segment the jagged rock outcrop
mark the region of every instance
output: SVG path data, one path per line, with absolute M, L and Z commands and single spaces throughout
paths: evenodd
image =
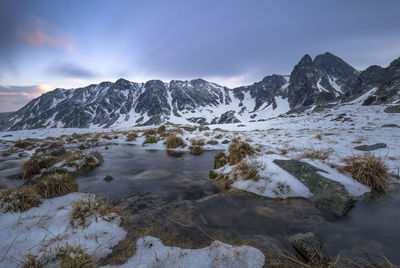
M 288 99 L 291 108 L 298 108 L 302 106 L 308 106 L 314 104 L 323 104 L 341 99 L 346 93 L 351 91 L 359 74 L 359 72 L 341 59 L 329 53 L 324 53 L 326 54 L 318 55 L 313 61 L 310 55 L 305 55 L 294 68 L 290 77 L 290 84 L 288 87 Z
M 375 65 L 368 68 L 364 71 L 360 73 L 355 86 L 352 91 L 352 96 L 358 96 L 362 94 L 368 93 L 369 94 L 362 104 L 365 105 L 377 104 L 386 103 L 390 103 L 399 100 L 400 96 L 400 57 L 392 62 L 387 68 L 383 68 Z

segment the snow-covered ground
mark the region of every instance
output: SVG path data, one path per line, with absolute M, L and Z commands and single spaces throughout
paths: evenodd
M 206 144 L 202 147 L 207 150 L 228 150 L 229 142 L 236 138 L 247 142 L 257 150 L 256 154 L 246 160 L 258 166 L 259 181 L 237 179 L 231 186 L 271 198 L 303 197 L 308 198 L 311 194 L 308 188 L 297 179 L 273 163 L 273 159 L 293 159 L 300 158 L 304 161 L 326 171 L 320 175 L 343 184 L 349 193 L 354 196 L 359 196 L 366 192 L 370 191 L 369 187 L 360 184 L 347 175 L 341 173 L 334 167 L 340 165 L 343 158 L 367 153 L 354 149 L 355 146 L 385 143 L 386 147 L 368 153 L 383 159 L 390 172 L 396 175 L 400 173 L 400 129 L 392 124 L 400 126 L 400 114 L 390 114 L 383 111 L 387 106 L 360 106 L 358 99 L 351 104 L 341 105 L 318 112 L 313 112 L 312 108 L 304 113 L 279 116 L 263 121 L 240 124 L 210 125 L 210 130 L 183 131 L 180 135 L 188 146 L 174 150 L 188 151 L 192 139 L 203 139 Z M 84 198 L 86 194 L 76 193 L 45 201 L 39 208 L 34 208 L 22 213 L 0 213 L 0 241 L 0 267 L 16 266 L 11 256 L 19 261 L 27 254 L 37 254 L 42 243 L 55 243 L 55 235 L 63 243 L 78 243 L 99 258 L 110 252 L 110 248 L 125 236 L 124 230 L 120 228 L 118 220 L 108 222 L 103 220 L 93 221 L 88 228 L 72 228 L 69 223 L 71 208 L 70 203 L 75 200 Z M 222 267 L 234 259 L 236 267 L 244 267 L 243 262 L 252 267 L 263 266 L 264 256 L 254 248 L 244 247 L 233 247 L 217 241 L 209 247 L 196 250 L 185 250 L 164 246 L 160 240 L 150 237 L 146 237 L 137 241 L 137 252 L 123 267 L 155 265 L 161 260 L 168 267 L 214 267 L 216 257 L 219 261 L 215 266 Z M 112 139 L 100 138 L 100 143 L 126 143 L 141 146 L 146 138 L 141 133 L 135 141 L 126 142 L 126 134 L 117 131 L 139 131 L 152 127 L 125 127 L 108 129 L 65 129 L 59 128 L 16 131 L 0 133 L 0 139 L 4 142 L 30 138 L 46 139 L 48 137 L 88 133 L 111 132 Z M 320 150 L 328 152 L 328 157 L 323 160 L 304 159 L 301 154 L 309 150 Z M 156 143 L 143 145 L 144 149 L 166 150 L 165 139 Z M 229 173 L 233 168 L 227 165 L 216 171 L 222 173 Z M 209 140 L 217 141 L 217 144 L 207 144 Z M 172 130 L 176 126 L 169 126 Z M 381 127 L 388 124 L 391 126 Z
M 93 217 L 88 218 L 85 226 L 74 226 L 70 225 L 72 208 L 72 203 L 79 200 L 91 198 L 88 194 L 78 193 L 72 193 L 67 195 L 46 200 L 38 207 L 32 208 L 24 212 L 6 212 L 0 211 L 0 267 L 8 268 L 11 267 L 20 267 L 25 260 L 27 254 L 40 256 L 46 254 L 47 259 L 49 254 L 57 254 L 57 248 L 67 245 L 72 246 L 80 246 L 95 258 L 105 257 L 118 242 L 126 237 L 126 232 L 123 228 L 119 227 L 120 222 L 120 218 L 110 214 L 108 217 Z
M 134 256 L 129 259 L 126 264 L 106 267 L 121 268 L 128 268 L 132 267 L 139 268 L 153 267 L 178 268 L 184 268 L 188 267 L 199 268 L 227 267 L 236 268 L 252 268 L 263 267 L 265 258 L 262 252 L 252 247 L 246 246 L 233 246 L 217 241 L 214 242 L 208 247 L 200 249 L 183 249 L 176 247 L 172 247 L 164 246 L 159 239 L 149 236 L 138 239 L 136 246 L 136 252 Z

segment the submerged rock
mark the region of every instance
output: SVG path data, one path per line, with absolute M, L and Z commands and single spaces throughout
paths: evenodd
M 375 143 L 377 144 L 369 145 L 363 145 L 354 147 L 354 149 L 362 151 L 372 151 L 383 148 L 385 148 L 388 146 L 384 143 Z
M 289 241 L 292 245 L 293 247 L 303 260 L 310 261 L 316 256 L 320 255 L 322 251 L 323 243 L 314 233 L 310 232 L 306 233 L 297 233 L 289 237 Z
M 344 186 L 338 182 L 325 178 L 316 172 L 325 172 L 307 163 L 296 160 L 274 160 L 274 163 L 288 172 L 301 181 L 306 186 L 307 186 L 313 195 L 310 199 L 317 207 L 324 209 L 338 216 L 343 216 L 355 202 L 352 196 L 349 194 Z
M 107 182 L 112 181 L 114 179 L 111 175 L 107 175 L 106 178 L 105 176 L 103 180 Z

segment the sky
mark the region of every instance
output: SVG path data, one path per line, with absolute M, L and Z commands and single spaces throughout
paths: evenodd
M 115 81 L 120 77 L 136 82 L 144 82 L 151 79 L 163 80 L 204 78 L 224 86 L 233 87 L 251 84 L 270 74 L 289 74 L 304 54 L 317 55 L 328 51 L 340 57 L 357 69 L 362 70 L 373 64 L 385 66 L 400 56 L 400 1 L 396 0 L 246 0 L 203 0 L 199 1 L 185 0 L 111 0 L 67 0 L 0 0 L 0 112 L 17 110 L 34 98 L 54 88 L 74 88 L 104 81 Z

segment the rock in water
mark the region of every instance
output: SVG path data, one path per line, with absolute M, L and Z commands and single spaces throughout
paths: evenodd
M 351 197 L 343 185 L 338 182 L 325 178 L 316 172 L 325 172 L 307 163 L 296 160 L 275 160 L 273 162 L 301 181 L 306 186 L 307 186 L 313 195 L 310 199 L 317 207 L 324 209 L 338 216 L 343 216 L 356 201 Z
M 289 241 L 292 245 L 293 247 L 300 256 L 302 258 L 308 262 L 309 261 L 316 256 L 320 255 L 322 251 L 323 243 L 314 233 L 310 232 L 306 233 L 298 233 L 293 235 L 289 237 Z
M 372 151 L 383 148 L 385 148 L 388 146 L 384 143 L 375 143 L 377 144 L 369 145 L 363 145 L 354 147 L 354 149 L 362 151 Z
M 108 182 L 113 180 L 114 179 L 111 175 L 107 175 L 103 180 Z

